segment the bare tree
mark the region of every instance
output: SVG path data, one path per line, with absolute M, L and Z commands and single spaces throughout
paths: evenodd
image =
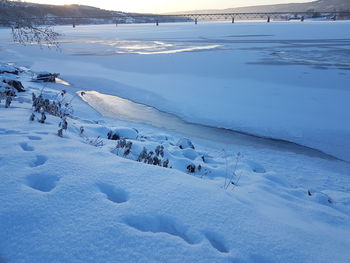
M 60 34 L 54 31 L 52 27 L 47 25 L 42 25 L 38 26 L 34 24 L 29 21 L 22 23 L 17 23 L 12 27 L 12 32 L 13 40 L 18 43 L 26 45 L 26 44 L 30 44 L 34 43 L 41 46 L 54 47 L 58 48 L 58 38 Z
M 56 32 L 45 17 L 28 17 L 25 12 L 21 12 L 15 2 L 6 0 L 0 0 L 0 14 L 1 12 L 0 24 L 11 27 L 12 31 L 13 40 L 18 43 L 25 45 L 30 44 L 37 44 L 41 46 L 53 47 L 58 48 L 58 38 L 60 34 Z

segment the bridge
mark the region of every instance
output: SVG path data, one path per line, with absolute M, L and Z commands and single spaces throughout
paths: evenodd
M 343 17 L 350 17 L 350 11 L 344 11 L 338 12 L 334 11 L 330 12 L 301 11 L 299 12 L 259 12 L 237 13 L 198 13 L 190 14 L 192 13 L 186 14 L 187 13 L 181 14 L 177 14 L 176 16 L 189 18 L 195 20 L 203 19 L 204 20 L 226 20 L 230 19 L 233 23 L 235 19 L 240 20 L 262 20 L 270 18 L 270 19 L 281 20 L 298 18 L 300 19 L 304 17 L 305 18 L 327 17 L 335 20 L 335 19 Z
M 121 24 L 132 23 L 154 23 L 158 26 L 160 23 L 171 22 L 194 22 L 196 25 L 200 20 L 207 21 L 229 21 L 233 23 L 238 20 L 262 20 L 267 22 L 276 21 L 298 20 L 303 21 L 306 19 L 315 18 L 321 18 L 331 20 L 350 18 L 350 11 L 309 11 L 291 12 L 285 11 L 287 12 L 261 12 L 239 13 L 194 13 L 172 14 L 148 14 L 126 13 L 118 13 L 114 15 L 106 16 L 93 16 L 70 17 L 66 16 L 54 17 L 37 17 L 19 18 L 13 24 L 24 22 L 24 21 L 36 24 L 48 25 L 67 24 L 72 24 L 74 28 L 77 24 L 109 23 Z M 0 18 L 0 24 L 6 20 Z

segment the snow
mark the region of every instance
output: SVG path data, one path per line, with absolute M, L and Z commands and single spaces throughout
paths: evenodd
M 249 262 L 348 262 L 350 258 L 348 238 L 350 234 L 350 167 L 349 163 L 320 154 L 310 154 L 305 148 L 295 152 L 292 145 L 268 147 L 266 143 L 249 142 L 250 138 L 236 137 L 237 143 L 232 143 L 230 135 L 212 128 L 192 127 L 185 136 L 174 129 L 158 128 L 147 122 L 121 120 L 108 106 L 114 98 L 94 100 L 103 116 L 81 98 L 79 92 L 92 90 L 123 97 L 150 105 L 169 113 L 173 113 L 189 121 L 238 129 L 271 137 L 290 139 L 344 158 L 348 157 L 348 124 L 346 120 L 348 91 L 344 83 L 349 79 L 348 71 L 332 66 L 325 70 L 316 69 L 311 65 L 264 66 L 245 63 L 258 60 L 271 51 L 271 43 L 261 43 L 260 49 L 250 51 L 257 42 L 223 44 L 233 25 L 218 24 L 194 25 L 161 25 L 157 28 L 144 25 L 117 26 L 125 39 L 138 32 L 141 43 L 156 38 L 177 45 L 172 33 L 191 39 L 191 46 L 200 45 L 201 35 L 220 39 L 221 50 L 150 55 L 126 54 L 115 56 L 74 56 L 69 47 L 107 50 L 105 45 L 76 41 L 78 36 L 92 41 L 96 38 L 110 40 L 110 26 L 77 27 L 75 31 L 67 27 L 59 27 L 66 32 L 62 53 L 30 46 L 23 47 L 8 43 L 7 30 L 1 29 L 1 46 L 0 51 L 2 62 L 15 62 L 16 67 L 26 69 L 17 76 L 27 91 L 17 95 L 10 108 L 4 108 L 4 102 L 0 102 L 0 262 Z M 340 55 L 347 47 L 339 38 L 347 22 L 338 23 L 272 24 L 238 24 L 235 30 L 249 34 L 261 25 L 267 34 L 274 33 L 278 43 L 272 45 L 275 50 L 285 45 L 281 39 L 293 39 L 283 27 L 298 27 L 301 31 L 310 33 L 296 49 L 305 48 L 305 39 L 319 39 L 327 31 L 327 39 L 319 42 L 338 44 Z M 71 101 L 74 111 L 72 118 L 68 118 L 68 129 L 61 138 L 57 136 L 60 119 L 48 114 L 45 124 L 29 120 L 32 110 L 31 92 L 43 93 L 44 97 L 53 100 L 62 89 L 67 90 L 66 101 Z M 168 158 L 171 169 L 135 161 L 144 148 L 152 152 L 160 145 L 164 147 L 164 160 Z M 31 82 L 35 71 L 59 72 L 64 82 L 54 83 Z M 116 149 L 117 141 L 107 140 L 107 132 L 116 131 L 132 143 L 130 153 L 124 157 L 124 148 Z M 143 109 L 150 119 L 161 115 L 141 106 L 132 114 L 140 115 Z M 202 169 L 190 174 L 187 168 L 189 164 L 201 165 Z M 94 147 L 90 142 L 99 136 L 104 146 Z M 214 137 L 202 136 L 201 131 L 217 133 Z M 124 105 L 132 112 L 134 105 L 124 100 Z M 304 111 L 308 102 L 312 111 Z M 93 37 L 91 33 L 94 28 L 99 29 Z M 234 63 L 229 62 L 240 52 Z M 305 78 L 298 79 L 305 70 Z M 234 183 L 224 187 L 230 179 Z M 85 133 L 80 135 L 82 125 Z

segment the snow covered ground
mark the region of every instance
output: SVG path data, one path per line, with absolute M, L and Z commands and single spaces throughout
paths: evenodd
M 17 61 L 29 66 L 35 70 L 45 69 L 62 74 L 65 79 L 84 90 L 93 90 L 130 99 L 176 115 L 187 121 L 238 130 L 263 136 L 288 140 L 315 148 L 343 159 L 350 160 L 350 128 L 348 119 L 350 92 L 347 84 L 350 79 L 350 41 L 349 22 L 313 22 L 297 23 L 277 22 L 275 23 L 238 23 L 233 25 L 229 23 L 191 24 L 161 24 L 158 28 L 154 25 L 119 25 L 65 27 L 59 27 L 58 31 L 64 33 L 62 40 L 62 52 L 42 50 L 32 46 L 23 47 L 12 44 L 7 30 L 1 30 L 1 57 L 8 61 Z
M 4 108 L 4 102 L 0 106 L 0 163 L 2 180 L 0 186 L 0 253 L 2 262 L 222 262 L 348 262 L 350 258 L 350 246 L 348 239 L 350 232 L 350 190 L 349 163 L 289 152 L 238 145 L 234 146 L 192 137 L 195 149 L 187 148 L 181 149 L 176 145 L 182 135 L 153 128 L 146 125 L 126 122 L 102 117 L 76 96 L 73 88 L 57 84 L 41 84 L 30 82 L 31 72 L 24 72 L 19 77 L 28 91 L 18 95 L 9 108 Z M 43 90 L 44 98 L 55 99 L 62 88 L 69 92 L 65 101 L 71 101 L 74 108 L 73 118 L 68 118 L 68 129 L 63 138 L 57 136 L 60 118 L 48 115 L 45 124 L 29 120 L 32 110 L 31 91 L 38 95 Z M 146 147 L 148 151 L 155 149 L 157 145 L 163 145 L 165 154 L 173 169 L 150 165 L 135 161 L 142 148 Z M 118 131 L 133 142 L 130 154 L 122 158 L 123 149 L 115 151 L 116 141 L 107 140 L 107 134 L 110 129 Z M 79 135 L 81 125 L 85 128 L 84 134 L 92 140 L 100 135 L 105 146 L 93 147 L 85 137 Z M 203 166 L 202 170 L 188 174 L 186 167 L 190 163 Z M 231 175 L 236 186 L 231 185 L 225 190 L 224 184 Z M 236 163 L 237 152 L 244 154 Z
M 194 25 L 169 25 L 157 28 L 147 25 L 118 27 L 117 34 L 139 34 L 143 43 L 161 33 L 163 41 L 176 42 L 170 35 L 175 32 L 190 40 L 178 48 L 183 49 L 206 46 L 207 51 L 160 54 L 127 54 L 111 56 L 82 56 L 82 52 L 121 48 L 109 44 L 111 26 L 99 27 L 94 37 L 90 27 L 62 28 L 71 40 L 64 43 L 62 53 L 10 44 L 6 30 L 1 30 L 0 54 L 2 62 L 16 62 L 17 66 L 27 66 L 34 70 L 60 72 L 63 79 L 73 85 L 31 83 L 32 71 L 25 70 L 18 77 L 27 91 L 18 95 L 9 108 L 4 108 L 4 100 L 0 104 L 0 226 L 0 262 L 231 262 L 325 262 L 350 262 L 350 164 L 324 156 L 271 147 L 256 147 L 255 143 L 229 143 L 206 139 L 199 135 L 189 135 L 195 150 L 182 141 L 183 135 L 172 130 L 160 129 L 147 124 L 124 121 L 102 116 L 75 94 L 80 90 L 95 90 L 124 97 L 151 105 L 191 121 L 222 126 L 243 117 L 232 112 L 236 104 L 224 104 L 235 99 L 232 86 L 221 86 L 220 83 L 243 83 L 264 95 L 265 100 L 254 93 L 245 95 L 251 106 L 244 105 L 244 96 L 240 97 L 242 110 L 251 109 L 244 126 L 248 132 L 258 132 L 247 125 L 253 125 L 254 114 L 271 113 L 255 125 L 256 129 L 265 127 L 266 136 L 282 135 L 282 130 L 290 127 L 285 134 L 297 133 L 299 123 L 304 135 L 292 137 L 306 139 L 307 131 L 320 130 L 309 144 L 340 157 L 348 153 L 347 106 L 343 101 L 349 93 L 345 82 L 349 77 L 346 65 L 321 65 L 329 69 L 315 69 L 322 61 L 316 64 L 273 66 L 246 64 L 262 59 L 266 65 L 270 57 L 264 46 L 271 50 L 271 43 L 247 43 L 231 42 L 227 46 L 240 46 L 237 50 L 228 48 L 221 38 L 219 48 L 200 43 L 200 34 L 217 37 L 232 30 L 232 25 L 209 24 L 197 29 Z M 48 114 L 44 124 L 28 120 L 32 112 L 32 91 L 54 101 L 61 89 L 67 90 L 66 101 L 71 101 L 74 111 L 72 118 L 68 118 L 68 129 L 61 138 L 57 136 L 59 118 Z M 329 37 L 327 41 L 319 40 L 319 50 L 336 49 L 341 53 L 347 48 L 345 39 L 338 39 L 347 23 L 337 23 L 338 33 L 329 22 L 319 29 L 327 30 Z M 164 147 L 163 161 L 168 159 L 171 169 L 136 161 L 144 147 L 153 152 L 160 145 Z M 107 140 L 107 134 L 112 129 L 132 143 L 129 154 L 124 155 L 126 148 L 116 149 L 117 141 Z M 276 42 L 272 47 L 305 46 L 305 39 L 298 44 L 287 41 L 288 35 L 280 27 L 283 23 L 271 24 L 270 30 L 278 30 L 285 38 Z M 326 115 L 330 125 L 314 126 L 306 122 L 306 118 L 316 117 L 315 123 L 322 125 L 319 114 L 323 106 L 336 115 Z M 303 123 L 295 117 L 311 100 L 316 111 L 307 112 Z M 233 34 L 248 34 L 251 27 L 256 31 L 256 25 L 242 22 Z M 286 99 L 277 113 L 271 110 L 278 105 L 271 95 Z M 105 145 L 96 148 L 89 142 L 99 135 Z M 322 36 L 321 32 L 309 31 L 313 43 Z M 132 46 L 134 50 L 145 52 L 154 48 Z M 270 109 L 258 108 L 264 101 L 272 103 Z M 283 113 L 291 114 L 293 122 L 283 121 Z M 330 98 L 321 106 L 316 102 L 328 94 Z M 232 62 L 231 53 L 240 55 L 237 64 Z M 4 73 L 1 77 L 17 79 L 16 75 Z M 95 38 L 102 38 L 106 38 L 104 43 L 93 43 Z M 325 132 L 334 128 L 335 139 Z M 223 103 L 210 102 L 219 95 Z M 305 22 L 307 29 L 320 26 Z M 195 173 L 189 172 L 188 165 L 195 165 Z M 299 80 L 302 69 L 309 73 Z M 299 101 L 296 95 L 296 91 L 304 92 Z M 277 89 L 265 95 L 271 85 Z M 85 41 L 78 45 L 77 34 Z M 224 187 L 231 177 L 234 184 Z M 298 105 L 287 104 L 287 94 L 290 100 Z M 334 55 L 338 61 L 347 57 Z M 245 94 L 242 86 L 237 94 Z M 329 150 L 323 140 L 328 138 Z M 214 90 L 210 89 L 212 83 L 217 83 Z M 335 147 L 337 140 L 343 147 Z M 84 136 L 79 135 L 83 125 Z M 274 57 L 273 63 L 282 62 Z M 196 38 L 192 30 L 198 30 Z M 203 113 L 210 115 L 201 119 Z M 250 75 L 245 70 L 251 67 Z

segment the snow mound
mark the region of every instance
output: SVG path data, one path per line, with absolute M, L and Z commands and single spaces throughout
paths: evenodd
M 108 138 L 116 140 L 121 138 L 128 139 L 132 139 L 134 140 L 138 138 L 138 131 L 135 129 L 128 128 L 124 127 L 120 127 L 116 128 L 112 128 L 108 134 Z

